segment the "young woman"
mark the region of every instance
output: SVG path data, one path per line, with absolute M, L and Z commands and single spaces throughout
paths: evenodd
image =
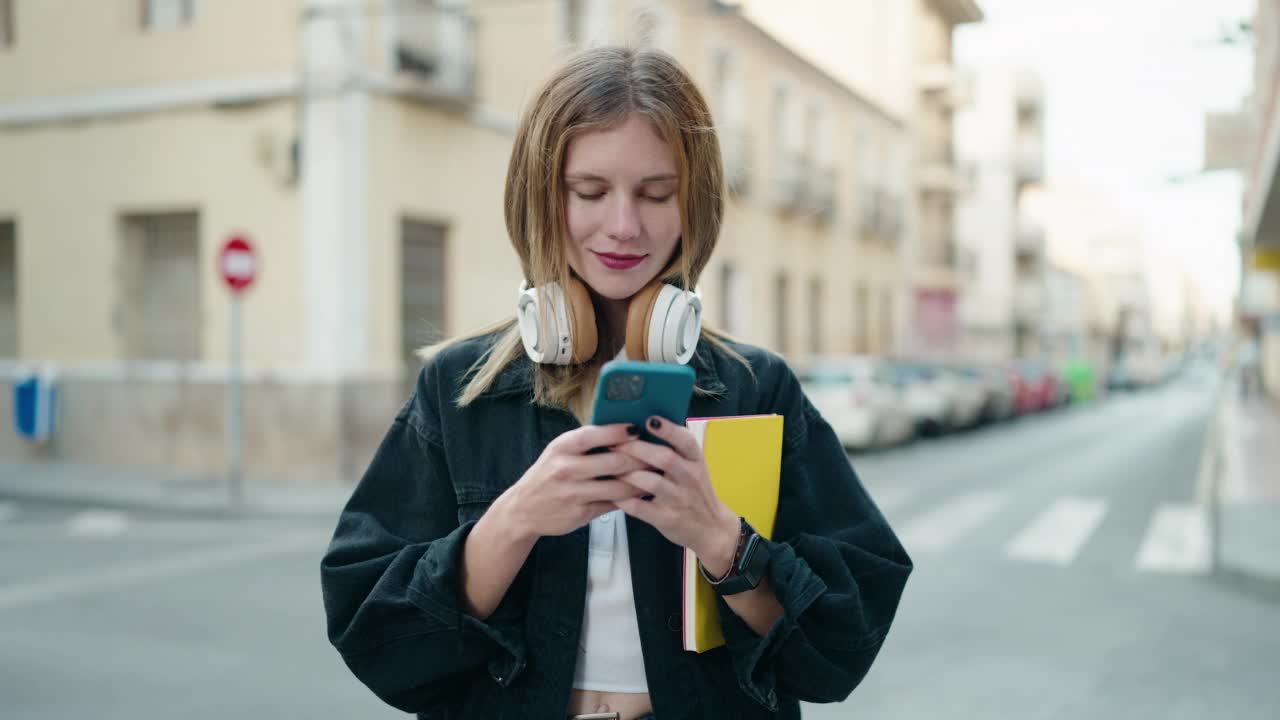
M 731 341 L 700 325 L 700 301 L 691 293 L 718 240 L 724 189 L 718 144 L 706 102 L 675 60 L 658 52 L 603 47 L 574 57 L 542 87 L 518 128 L 505 186 L 506 225 L 526 279 L 515 318 L 429 350 L 413 395 L 400 411 L 341 516 L 321 568 L 329 637 L 355 675 L 387 703 L 425 718 L 560 718 L 597 713 L 613 718 L 799 718 L 799 701 L 840 702 L 860 683 L 885 639 L 912 563 L 860 483 L 833 432 L 802 394 L 796 378 L 777 355 Z M 652 417 L 648 427 L 671 448 L 637 440 L 638 427 L 587 425 L 595 379 L 603 362 L 617 357 L 689 364 L 697 374 L 691 417 L 776 413 L 784 416 L 781 492 L 773 541 L 753 540 L 754 530 L 718 500 L 709 482 L 705 460 L 687 428 Z M 700 654 L 681 650 L 681 547 L 693 549 L 718 592 L 725 646 Z

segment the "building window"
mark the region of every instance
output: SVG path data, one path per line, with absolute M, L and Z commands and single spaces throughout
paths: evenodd
M 777 352 L 785 354 L 787 350 L 788 322 L 788 302 L 789 283 L 785 272 L 778 272 L 774 279 L 774 345 Z
M 729 49 L 721 47 L 713 50 L 711 62 L 712 66 L 711 79 L 712 97 L 715 105 L 714 109 L 723 118 L 727 113 L 732 57 Z
M 446 241 L 447 227 L 442 224 L 405 218 L 401 223 L 401 351 L 407 372 L 415 376 L 422 363 L 415 354 L 421 347 L 438 342 L 446 336 L 447 328 L 446 297 Z
M 878 350 L 879 354 L 888 355 L 893 354 L 894 332 L 894 312 L 893 289 L 886 289 L 882 291 L 880 329 L 880 346 Z
M 771 109 L 772 116 L 771 121 L 774 140 L 774 150 L 781 152 L 789 150 L 790 123 L 789 94 L 787 87 L 783 85 L 778 85 L 774 87 Z
M 631 9 L 628 20 L 628 35 L 631 44 L 636 47 L 651 47 L 671 52 L 673 48 L 673 37 L 671 31 L 672 22 L 668 14 L 661 5 L 651 0 L 635 0 Z
M 823 325 L 822 321 L 823 289 L 821 278 L 815 277 L 810 280 L 809 289 L 809 349 L 812 354 L 820 354 L 823 349 Z
M 585 38 L 585 7 L 587 0 L 563 0 L 563 15 L 564 25 L 562 29 L 564 39 L 567 44 L 574 45 L 582 43 Z
M 14 45 L 16 40 L 16 34 L 15 30 L 13 0 L 0 0 L 0 48 L 5 48 Z
M 12 221 L 0 222 L 0 357 L 17 357 L 18 352 L 17 274 L 16 251 L 16 224 Z
M 142 8 L 143 18 L 143 27 L 149 30 L 171 30 L 190 25 L 194 22 L 196 0 L 143 0 Z
M 868 289 L 864 283 L 859 283 L 855 290 L 854 307 L 855 331 L 855 353 L 865 353 L 869 351 L 869 321 L 870 317 Z
M 719 295 L 718 299 L 721 327 L 725 332 L 731 335 L 740 335 L 744 333 L 744 322 L 746 310 L 747 295 L 744 291 L 742 273 L 732 262 L 726 262 L 720 267 Z
M 126 216 L 122 224 L 123 233 L 118 277 L 121 301 L 118 316 L 124 356 L 128 359 L 194 361 L 200 359 L 201 314 L 198 215 L 193 212 L 170 213 Z

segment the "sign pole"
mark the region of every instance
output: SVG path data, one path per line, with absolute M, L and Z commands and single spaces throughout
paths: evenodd
M 230 506 L 233 511 L 241 511 L 244 505 L 242 435 L 242 388 L 241 375 L 242 303 L 240 293 L 231 293 L 230 355 L 228 385 L 229 398 L 228 419 L 228 453 Z
M 229 507 L 232 512 L 243 511 L 246 502 L 243 475 L 242 416 L 242 297 L 246 289 L 253 284 L 258 273 L 257 257 L 248 238 L 242 235 L 233 235 L 224 244 L 218 258 L 220 275 L 230 291 L 231 299 L 229 333 L 229 348 L 230 352 L 227 381 L 227 443 Z

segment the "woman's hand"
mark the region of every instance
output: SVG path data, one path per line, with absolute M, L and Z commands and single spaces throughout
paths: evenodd
M 551 442 L 524 475 L 493 504 L 519 536 L 529 539 L 566 534 L 581 527 L 597 517 L 616 508 L 615 503 L 645 494 L 631 485 L 615 480 L 599 480 L 601 476 L 621 476 L 644 468 L 646 464 L 632 456 L 616 452 L 586 454 L 596 448 L 613 448 L 634 439 L 640 429 L 625 423 L 599 426 L 586 426 L 564 433 Z
M 717 577 L 727 573 L 733 561 L 740 532 L 739 517 L 718 498 L 710 481 L 707 465 L 701 448 L 691 432 L 685 427 L 653 416 L 648 423 L 648 432 L 670 444 L 671 448 L 638 439 L 632 439 L 614 448 L 614 453 L 633 458 L 647 466 L 618 476 L 625 483 L 654 498 L 647 502 L 637 496 L 614 501 L 625 513 L 651 524 L 671 542 L 693 550 L 707 571 Z

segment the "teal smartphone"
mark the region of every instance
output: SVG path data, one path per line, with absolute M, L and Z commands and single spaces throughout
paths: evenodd
M 599 425 L 618 423 L 634 424 L 641 428 L 641 439 L 662 444 L 667 444 L 648 433 L 646 425 L 648 418 L 656 415 L 681 426 L 685 423 L 694 385 L 695 375 L 692 369 L 683 365 L 619 360 L 606 363 L 603 367 L 596 387 L 592 424 Z

